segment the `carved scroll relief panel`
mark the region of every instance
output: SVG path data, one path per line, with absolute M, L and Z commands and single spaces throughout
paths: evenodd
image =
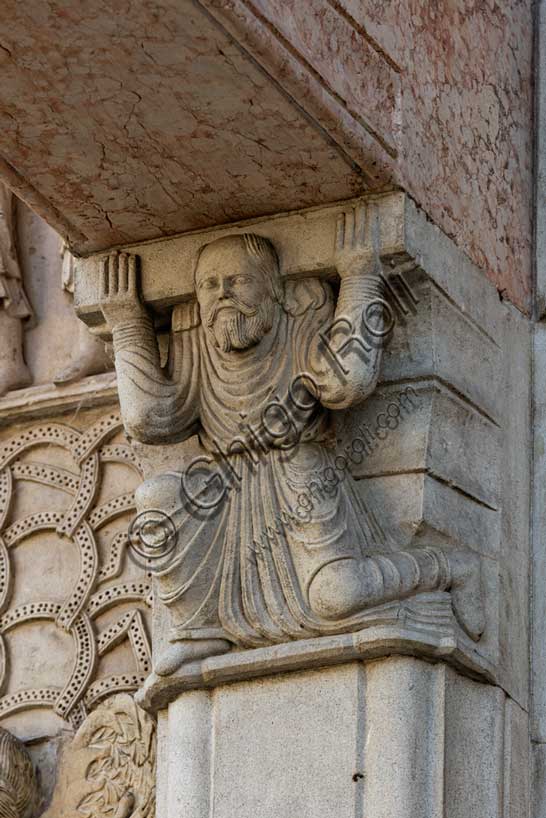
M 150 584 L 144 569 L 127 558 L 127 529 L 133 513 L 133 494 L 142 477 L 134 455 L 123 436 L 120 418 L 115 407 L 110 411 L 89 411 L 4 431 L 0 440 L 0 658 L 1 672 L 0 719 L 3 725 L 23 736 L 52 734 L 65 724 L 77 728 L 87 713 L 111 693 L 136 690 L 151 668 L 148 628 Z

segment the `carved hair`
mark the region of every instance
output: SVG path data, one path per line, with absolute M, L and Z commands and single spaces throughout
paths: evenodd
M 0 727 L 0 818 L 27 818 L 31 816 L 37 800 L 37 788 L 33 765 L 24 746 L 12 735 Z
M 221 243 L 231 243 L 241 245 L 263 275 L 270 288 L 272 297 L 281 304 L 283 303 L 284 290 L 280 272 L 280 267 L 278 255 L 274 246 L 270 240 L 260 235 L 249 233 L 243 233 L 223 237 L 201 247 L 198 254 L 195 267 L 194 278 L 196 273 L 201 255 L 205 249 Z

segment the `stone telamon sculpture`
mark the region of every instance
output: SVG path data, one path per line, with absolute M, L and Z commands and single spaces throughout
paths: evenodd
M 16 220 L 16 196 L 7 188 L 0 183 L 0 396 L 11 390 L 21 388 L 30 384 L 32 379 L 24 358 L 24 327 L 34 314 L 25 293 L 22 273 L 18 256 Z
M 73 382 L 87 376 L 98 374 L 106 371 L 112 368 L 112 363 L 106 353 L 104 343 L 90 332 L 83 322 L 79 322 L 77 341 L 69 363 L 62 368 L 54 378 L 54 382 L 58 384 Z M 66 243 L 62 240 L 60 250 L 62 265 L 62 288 L 73 300 L 74 286 L 74 275 L 76 260 Z
M 0 818 L 32 818 L 33 812 L 37 805 L 38 796 L 36 778 L 31 760 L 23 744 L 14 736 L 0 727 Z
M 145 519 L 147 510 L 161 510 L 175 523 L 176 548 L 157 569 L 159 598 L 172 611 L 171 644 L 155 664 L 155 676 L 167 676 L 187 662 L 230 650 L 230 646 L 251 647 L 360 629 L 370 608 L 425 592 L 450 590 L 454 612 L 461 626 L 476 641 L 485 626 L 479 560 L 471 551 L 455 547 L 417 547 L 402 552 L 381 538 L 372 515 L 361 512 L 352 478 L 325 494 L 311 514 L 298 513 L 298 499 L 318 475 L 333 467 L 336 454 L 331 433 L 331 414 L 362 403 L 376 389 L 386 317 L 377 314 L 383 302 L 383 286 L 375 254 L 365 239 L 367 212 L 361 207 L 341 215 L 337 227 L 335 258 L 341 284 L 336 306 L 331 285 L 316 278 L 282 282 L 276 251 L 267 239 L 251 234 L 226 236 L 201 248 L 195 269 L 196 304 L 180 304 L 173 312 L 169 367 L 161 369 L 153 324 L 138 294 L 138 260 L 130 254 L 111 254 L 102 264 L 102 309 L 113 335 L 122 413 L 128 434 L 147 444 L 169 444 L 197 433 L 205 453 L 181 473 L 166 473 L 144 483 L 137 493 L 137 504 Z M 342 359 L 330 360 L 325 342 L 335 325 L 345 328 Z M 199 492 L 190 478 L 206 468 L 210 477 Z

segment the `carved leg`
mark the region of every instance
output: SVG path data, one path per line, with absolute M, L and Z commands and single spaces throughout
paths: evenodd
M 104 343 L 94 336 L 90 332 L 84 324 L 80 322 L 77 346 L 70 364 L 62 370 L 53 378 L 54 384 L 69 383 L 87 376 L 98 374 L 107 371 L 113 367 L 105 351 Z
M 5 311 L 0 311 L 0 397 L 9 391 L 25 387 L 32 383 L 32 378 L 24 359 L 23 344 L 24 331 L 23 326 L 23 321 L 19 318 L 7 315 Z
M 135 498 L 141 522 L 146 522 L 146 512 L 161 514 L 153 526 L 146 529 L 146 537 L 151 539 L 155 526 L 160 542 L 165 533 L 176 531 L 177 543 L 173 551 L 169 552 L 156 577 L 156 604 L 161 604 L 162 593 L 169 597 L 174 591 L 174 598 L 167 603 L 172 626 L 170 642 L 154 664 L 154 672 L 148 681 L 151 686 L 160 678 L 172 675 L 183 665 L 211 656 L 227 652 L 232 648 L 232 643 L 223 638 L 224 633 L 220 621 L 211 621 L 210 613 L 204 606 L 203 613 L 207 623 L 195 619 L 195 612 L 202 608 L 203 592 L 199 584 L 191 582 L 192 573 L 197 571 L 202 580 L 203 572 L 199 574 L 201 549 L 206 553 L 209 547 L 210 536 L 206 528 L 204 535 L 195 539 L 192 550 L 181 563 L 176 559 L 186 537 L 190 539 L 195 530 L 190 531 L 184 527 L 184 523 L 193 523 L 181 505 L 181 475 L 173 472 L 167 472 L 146 480 L 137 490 Z M 213 597 L 211 603 L 217 618 L 217 599 Z M 186 629 L 185 622 L 192 620 L 191 633 Z M 216 573 L 216 561 L 209 568 Z M 202 525 L 198 521 L 197 530 Z
M 481 581 L 480 562 L 478 557 L 469 551 L 446 553 L 438 549 L 422 548 L 407 552 L 394 552 L 388 555 L 378 555 L 360 560 L 347 558 L 329 563 L 320 569 L 313 579 L 309 589 L 309 600 L 312 610 L 325 619 L 334 620 L 349 616 L 365 608 L 413 595 L 421 592 L 450 589 L 454 612 L 460 624 L 472 639 L 478 640 L 485 626 Z

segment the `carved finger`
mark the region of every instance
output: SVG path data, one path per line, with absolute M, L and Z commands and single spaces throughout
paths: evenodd
M 121 253 L 118 258 L 118 288 L 120 293 L 124 293 L 127 292 L 128 286 L 128 257 L 126 253 Z
M 108 257 L 104 257 L 106 258 L 101 259 L 99 265 L 99 300 L 102 301 L 105 299 L 108 294 Z
M 365 205 L 361 205 L 356 209 L 355 220 L 355 236 L 356 244 L 360 246 L 365 245 L 366 235 L 366 217 L 367 213 Z
M 137 284 L 137 257 L 131 254 L 128 258 L 128 284 L 127 288 L 129 294 L 136 295 L 138 291 Z
M 117 253 L 112 253 L 109 257 L 109 295 L 116 295 L 118 292 L 118 260 L 119 258 Z
M 345 247 L 354 247 L 355 229 L 355 214 L 353 209 L 351 209 L 346 212 L 345 217 Z
M 337 219 L 336 224 L 336 240 L 335 245 L 337 250 L 342 250 L 344 245 L 345 227 L 345 213 L 340 213 Z

